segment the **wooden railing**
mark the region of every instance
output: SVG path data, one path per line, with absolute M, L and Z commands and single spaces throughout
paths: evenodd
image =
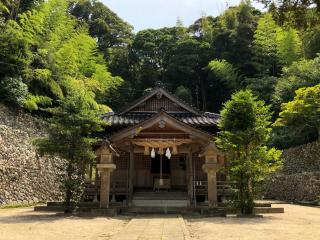
M 233 192 L 231 186 L 235 182 L 227 181 L 217 181 L 217 184 L 218 196 L 224 196 L 228 197 L 232 195 Z M 206 181 L 202 181 L 195 181 L 193 182 L 194 186 L 195 194 L 198 195 L 202 195 L 206 196 L 208 192 L 208 182 Z
M 85 186 L 83 199 L 86 201 L 91 201 L 95 199 L 99 194 L 100 188 L 100 181 L 96 184 L 94 180 L 86 180 L 85 182 Z M 127 182 L 125 181 L 115 180 L 117 181 L 112 181 L 110 188 L 110 195 L 123 195 L 128 196 L 128 189 Z M 218 196 L 230 197 L 233 193 L 231 186 L 235 182 L 227 181 L 217 181 L 217 184 Z M 193 184 L 195 192 L 195 195 L 206 196 L 207 196 L 208 191 L 207 186 L 207 181 L 204 181 L 200 180 L 202 181 L 194 181 Z
M 85 180 L 85 183 L 83 197 L 84 201 L 92 201 L 98 196 L 99 186 L 96 185 L 94 180 Z
M 85 182 L 85 186 L 84 190 L 83 199 L 86 201 L 93 201 L 100 193 L 100 184 L 99 180 L 97 183 L 93 180 L 86 180 Z M 117 180 L 119 181 L 112 181 L 110 188 L 110 195 L 116 194 L 121 195 L 127 195 L 128 193 L 128 189 L 127 182 L 125 181 L 121 181 Z

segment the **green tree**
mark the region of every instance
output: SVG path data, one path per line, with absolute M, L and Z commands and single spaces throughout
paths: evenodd
M 274 92 L 276 83 L 277 83 L 278 78 L 273 76 L 261 76 L 263 77 L 251 78 L 245 78 L 245 84 L 248 89 L 252 90 L 252 92 L 262 100 L 263 100 L 268 104 L 272 104 L 272 95 Z
M 62 100 L 59 107 L 48 109 L 52 116 L 49 120 L 48 137 L 36 139 L 34 143 L 41 154 L 46 154 L 59 157 L 66 160 L 65 170 L 66 174 L 62 180 L 65 193 L 66 211 L 68 212 L 72 211 L 74 207 L 73 203 L 77 203 L 80 199 L 83 189 L 84 171 L 85 165 L 94 161 L 96 157 L 92 145 L 98 141 L 92 137 L 92 133 L 101 131 L 104 123 L 98 116 L 99 113 L 96 108 L 87 101 L 87 95 L 83 90 L 77 94 L 66 96 L 64 100 Z
M 180 86 L 176 89 L 175 94 L 176 96 L 181 99 L 185 101 L 186 102 L 191 104 L 192 102 L 192 95 L 190 89 L 188 89 L 183 86 Z
M 307 59 L 311 59 L 317 57 L 317 54 L 320 53 L 320 43 L 319 45 L 320 39 L 320 25 L 318 25 L 303 32 L 302 38 L 303 46 L 303 52 L 305 56 Z
M 301 53 L 302 51 L 302 46 L 301 40 L 299 36 L 298 31 L 290 27 L 289 27 L 278 30 L 276 42 L 277 42 L 277 54 L 280 61 L 283 65 L 287 66 L 291 65 L 294 61 L 298 60 L 302 55 Z
M 22 80 L 18 78 L 5 77 L 1 82 L 0 80 L 0 99 L 5 102 L 9 104 L 18 106 L 22 107 L 27 96 L 28 92 L 28 85 L 24 84 Z
M 255 66 L 253 60 L 254 53 L 252 45 L 254 33 L 256 29 L 258 19 L 261 13 L 252 7 L 250 1 L 242 1 L 238 6 L 230 7 L 221 15 L 216 18 L 214 39 L 213 45 L 215 52 L 214 58 L 220 59 L 224 59 L 230 63 L 236 68 L 238 69 L 240 75 L 253 76 L 256 72 Z
M 211 61 L 210 61 L 208 65 L 208 69 L 218 78 L 225 82 L 226 86 L 233 90 L 240 88 L 240 83 L 238 82 L 239 78 L 238 74 L 235 68 L 229 63 L 225 60 L 220 60 L 216 59 Z
M 106 59 L 109 59 L 111 52 L 110 52 L 113 47 L 126 46 L 132 41 L 133 37 L 133 32 L 132 34 L 133 27 L 127 23 L 117 16 L 117 14 L 112 11 L 105 5 L 101 2 L 96 0 L 71 0 L 69 9 L 72 15 L 74 15 L 78 20 L 83 21 L 87 23 L 89 27 L 89 32 L 91 36 L 98 40 L 98 44 L 99 50 L 103 53 Z
M 277 126 L 282 126 L 293 127 L 297 131 L 301 133 L 306 131 L 310 132 L 316 132 L 318 136 L 318 140 L 320 140 L 320 84 L 312 87 L 301 88 L 295 91 L 295 96 L 293 100 L 287 103 L 282 104 L 281 111 L 279 117 L 276 121 L 274 125 Z
M 16 20 L 20 14 L 26 11 L 39 6 L 43 1 L 44 0 L 2 0 L 0 3 L 0 16 L 2 12 L 3 18 L 4 16 L 6 20 L 10 19 L 12 20 Z
M 133 64 L 137 79 L 135 84 L 137 88 L 142 90 L 154 86 L 155 82 L 162 81 L 164 80 L 164 76 L 170 55 L 177 41 L 176 28 L 164 28 L 160 29 L 151 29 L 143 30 L 137 33 L 131 47 L 130 52 L 130 60 Z
M 277 80 L 275 87 L 275 91 L 272 97 L 273 104 L 276 111 L 279 111 L 281 104 L 293 100 L 294 96 L 294 92 L 298 89 L 302 87 L 308 87 L 316 85 L 320 83 L 320 56 L 311 60 L 307 60 L 303 59 L 299 61 L 295 62 L 290 66 L 283 69 L 283 73 L 282 77 Z
M 177 86 L 182 85 L 190 89 L 194 89 L 192 99 L 194 99 L 194 105 L 201 109 L 205 111 L 207 108 L 207 99 L 206 90 L 205 73 L 205 68 L 212 57 L 212 53 L 210 51 L 211 47 L 208 42 L 202 42 L 192 38 L 186 38 L 178 41 L 173 49 L 172 54 L 168 62 L 166 74 L 166 81 L 175 83 L 174 87 L 179 87 Z
M 206 83 L 205 88 L 207 98 L 208 106 L 208 110 L 215 112 L 220 111 L 222 103 L 228 100 L 233 92 L 240 88 L 240 78 L 236 69 L 230 63 L 225 60 L 213 59 L 215 60 L 210 61 L 208 65 L 205 69 L 207 70 L 207 77 L 205 83 Z M 214 94 L 211 93 L 214 92 Z
M 249 90 L 243 91 L 243 90 L 234 94 L 231 99 L 224 104 L 219 125 L 220 131 L 217 138 L 216 143 L 227 155 L 228 160 L 230 164 L 228 168 L 229 175 L 231 180 L 236 182 L 235 206 L 240 209 L 242 214 L 253 214 L 254 200 L 256 196 L 256 189 L 257 183 L 261 182 L 268 174 L 274 171 L 282 165 L 279 159 L 281 152 L 273 148 L 269 149 L 266 145 L 268 139 L 271 131 L 270 124 L 271 114 L 269 110 L 271 108 L 265 105 L 263 101 L 259 101 Z
M 85 24 L 79 24 L 76 20 L 68 11 L 68 2 L 63 0 L 52 0 L 42 3 L 39 7 L 23 12 L 19 17 L 17 21 L 12 20 L 8 20 L 3 27 L 4 31 L 0 33 L 0 82 L 5 81 L 5 77 L 10 77 L 15 79 L 19 79 L 28 86 L 28 93 L 24 103 L 24 107 L 31 111 L 41 109 L 49 104 L 57 105 L 59 100 L 64 98 L 65 95 L 84 89 L 90 93 L 92 104 L 98 105 L 108 111 L 108 108 L 100 100 L 106 97 L 112 91 L 123 83 L 122 79 L 118 77 L 113 77 L 108 70 L 106 62 L 99 50 L 96 40 L 88 34 L 88 30 Z M 6 84 L 6 86 L 14 86 L 11 84 Z
M 319 13 L 320 9 L 320 2 L 317 0 L 292 1 L 290 0 L 279 0 L 275 1 L 269 0 L 255 0 L 258 2 L 264 3 L 266 7 L 269 7 L 269 10 L 280 25 L 284 25 L 287 23 L 289 23 L 300 29 L 305 29 L 311 27 L 320 23 Z
M 254 34 L 254 38 L 253 45 L 255 54 L 254 58 L 258 69 L 260 74 L 265 75 L 270 75 L 275 76 L 277 73 L 277 65 L 278 61 L 277 56 L 277 33 L 279 30 L 279 28 L 273 19 L 271 14 L 267 13 L 259 19 L 257 28 Z

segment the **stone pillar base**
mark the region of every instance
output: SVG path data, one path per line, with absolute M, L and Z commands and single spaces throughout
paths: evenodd
M 208 206 L 211 207 L 215 207 L 218 205 L 217 188 L 216 174 L 217 172 L 221 167 L 221 165 L 216 163 L 207 163 L 202 166 L 203 170 L 203 171 L 207 173 L 208 185 Z
M 97 167 L 100 173 L 101 182 L 100 185 L 100 208 L 109 208 L 110 187 L 110 175 L 112 171 L 116 168 L 115 164 L 97 164 Z

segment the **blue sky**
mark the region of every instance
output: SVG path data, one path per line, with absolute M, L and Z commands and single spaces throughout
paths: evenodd
M 148 28 L 158 28 L 166 26 L 174 26 L 178 17 L 182 20 L 185 26 L 192 24 L 197 19 L 205 13 L 205 15 L 209 15 L 216 16 L 223 12 L 227 7 L 239 4 L 240 0 L 168 0 L 100 0 L 103 2 L 112 10 L 118 14 L 123 19 L 135 27 L 135 31 Z M 254 2 L 254 6 L 261 8 L 261 6 Z

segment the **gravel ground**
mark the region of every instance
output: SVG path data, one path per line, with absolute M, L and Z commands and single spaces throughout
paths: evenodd
M 81 217 L 57 215 L 53 213 L 34 212 L 32 208 L 21 208 L 17 209 L 0 209 L 0 240 L 80 240 L 84 239 L 89 240 L 93 240 L 108 239 L 124 227 L 128 221 L 125 217 L 107 218 L 109 217 Z
M 247 219 L 243 218 L 201 218 L 197 219 L 193 218 L 184 219 L 186 223 L 192 239 L 209 240 L 217 239 L 224 240 L 302 240 L 320 240 L 320 207 L 311 207 L 283 204 L 273 204 L 272 207 L 284 207 L 286 213 L 282 214 L 270 214 L 266 215 L 262 218 Z
M 208 240 L 231 240 L 273 240 L 277 239 L 282 240 L 320 240 L 320 208 L 284 204 L 274 205 L 274 207 L 285 207 L 285 214 L 272 214 L 266 215 L 262 218 L 247 219 L 245 218 L 184 218 L 191 239 Z M 17 209 L 0 209 L 0 240 L 77 240 L 86 239 L 91 240 L 109 239 L 113 236 L 121 236 L 123 232 L 129 230 L 128 226 L 129 218 L 125 217 L 116 217 L 112 218 L 104 217 L 81 217 L 58 215 L 51 213 L 34 212 L 32 208 L 21 208 Z M 140 235 L 138 239 L 152 239 L 147 236 Z M 157 216 L 150 216 L 155 223 Z M 155 228 L 158 226 L 154 226 L 150 228 Z M 142 225 L 147 225 L 143 222 Z M 131 222 L 137 220 L 133 219 Z

